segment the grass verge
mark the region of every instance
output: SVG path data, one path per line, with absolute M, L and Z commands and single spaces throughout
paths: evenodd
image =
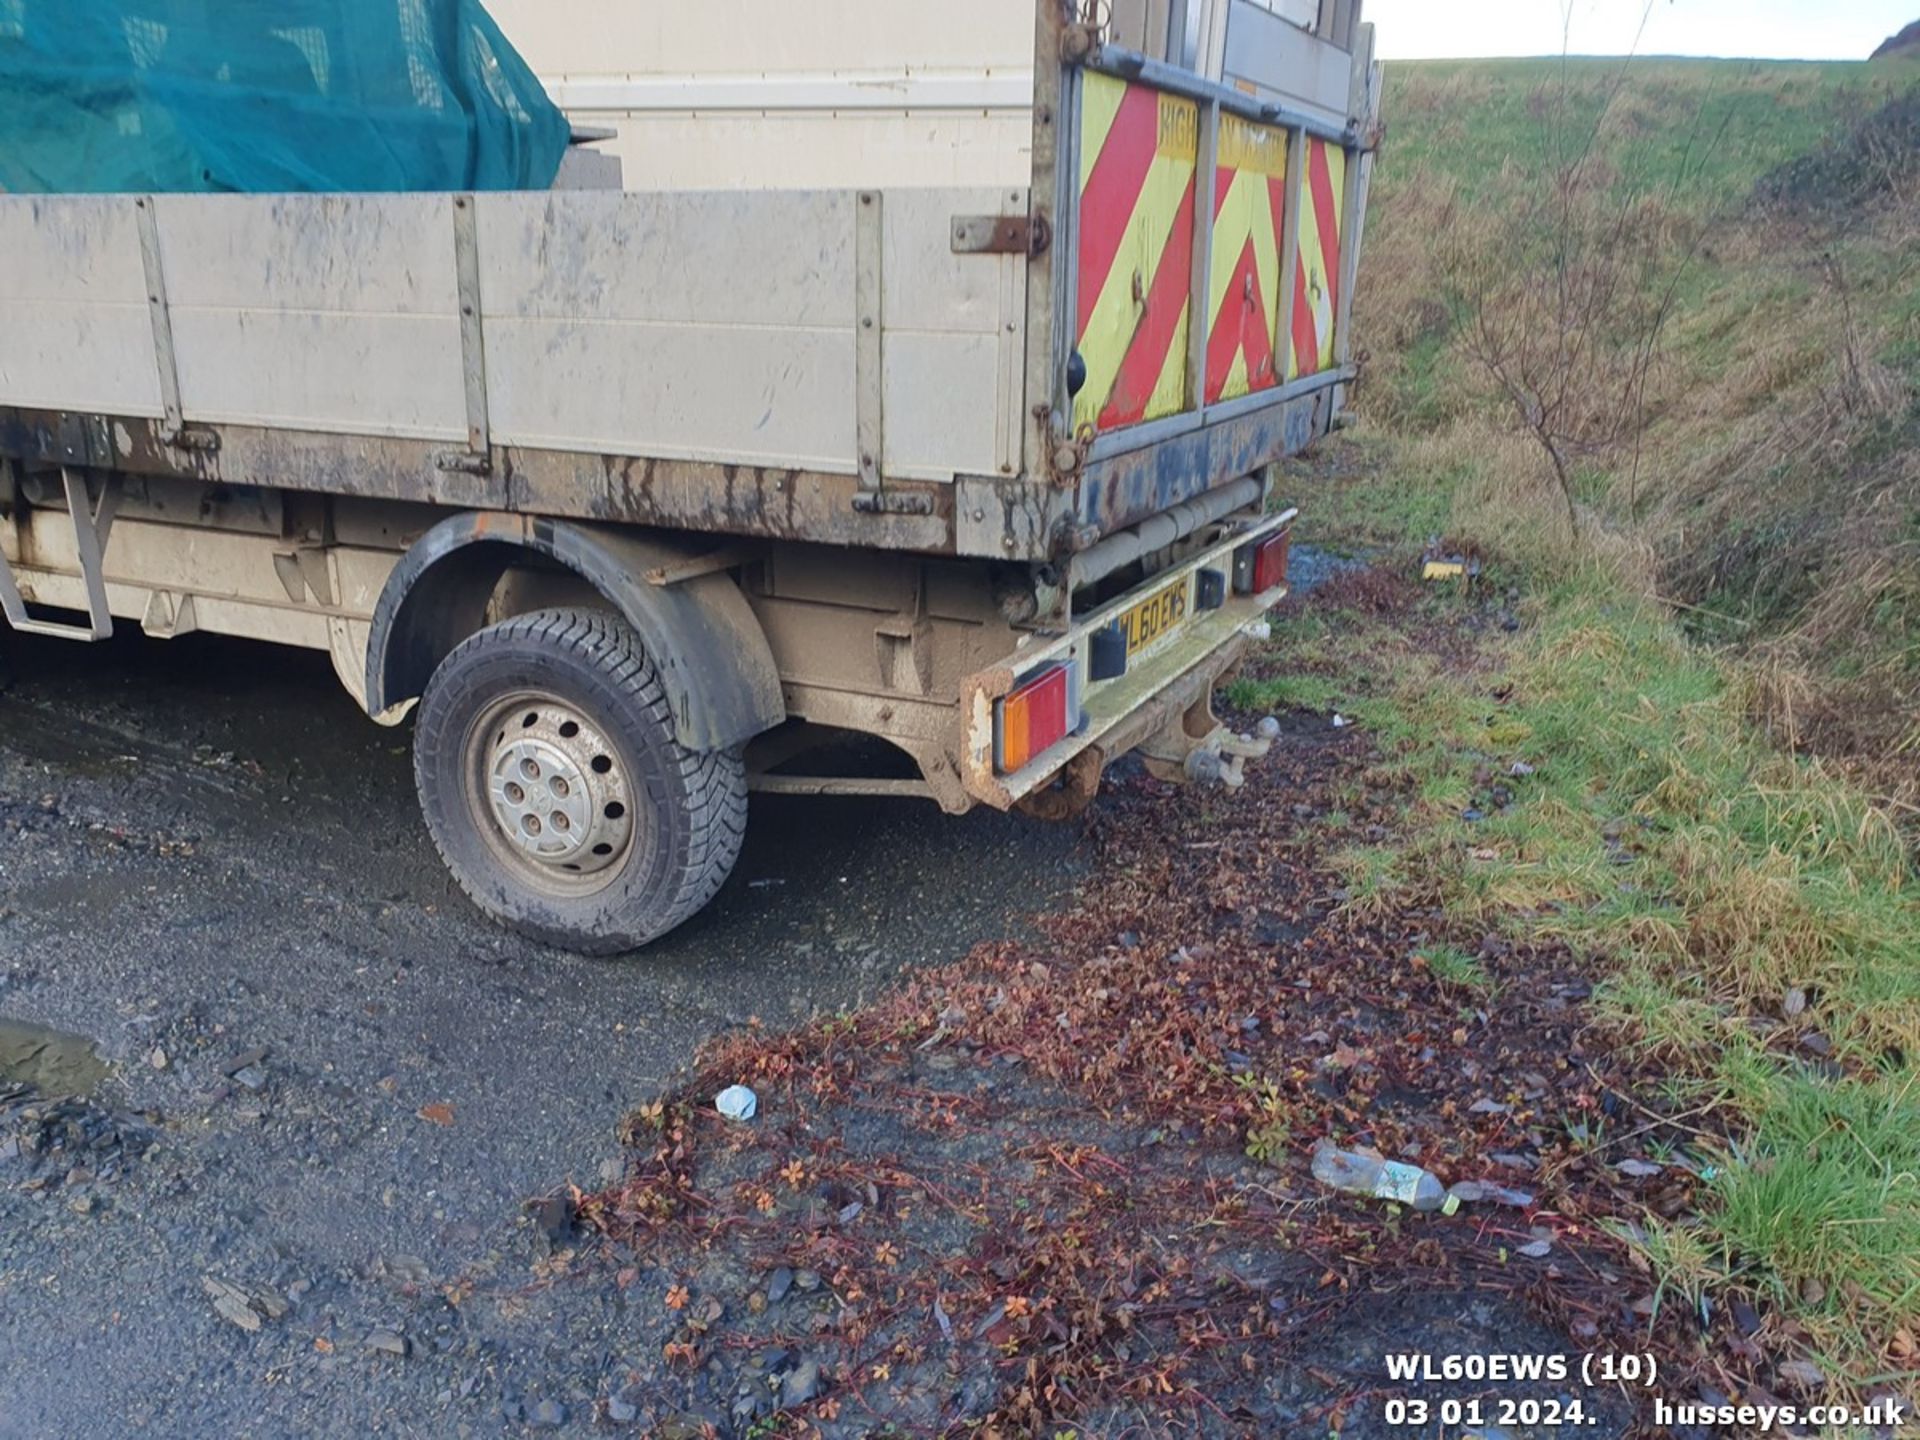
M 1662 1302 L 1711 1317 L 1731 1302 L 1765 1315 L 1761 1346 L 1812 1358 L 1833 1386 L 1862 1394 L 1914 1371 L 1920 1303 L 1920 890 L 1891 817 L 1830 771 L 1775 750 L 1750 722 L 1741 673 L 1688 643 L 1667 612 L 1622 583 L 1615 569 L 1588 562 L 1527 593 L 1521 632 L 1488 645 L 1499 674 L 1464 669 L 1373 636 L 1340 648 L 1310 625 L 1298 661 L 1288 632 L 1242 686 L 1248 696 L 1338 697 L 1375 735 L 1411 797 L 1407 824 L 1342 853 L 1348 906 L 1385 912 L 1438 904 L 1457 930 L 1567 946 L 1607 978 L 1595 994 L 1602 1027 L 1667 1075 L 1648 1128 L 1700 1182 L 1691 1212 L 1624 1216 L 1621 1228 L 1655 1272 Z M 1357 477 L 1326 485 L 1340 529 L 1371 545 L 1400 529 L 1400 565 L 1412 573 L 1415 512 L 1376 446 L 1357 453 Z M 1469 956 L 1442 950 L 1426 957 L 1435 978 L 1469 991 L 1480 979 Z

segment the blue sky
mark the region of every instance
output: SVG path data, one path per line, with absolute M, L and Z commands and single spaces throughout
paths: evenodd
M 1562 44 L 1570 0 L 1364 0 L 1363 15 L 1377 25 L 1379 53 L 1387 59 L 1558 54 L 1565 48 L 1581 54 L 1658 54 L 1819 59 L 1863 59 L 1886 37 L 1920 16 L 1920 0 L 1654 0 L 1649 13 L 1646 0 L 1571 0 L 1570 47 Z M 1645 31 L 1634 45 L 1643 14 L 1647 15 Z

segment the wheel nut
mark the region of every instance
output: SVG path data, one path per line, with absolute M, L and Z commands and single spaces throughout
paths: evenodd
M 539 817 L 534 815 L 528 815 L 522 818 L 522 828 L 528 835 L 536 835 L 540 833 L 542 826 Z
M 564 813 L 556 811 L 549 817 L 554 830 L 565 832 L 569 827 L 570 822 Z
M 566 779 L 560 776 L 553 776 L 548 783 L 552 794 L 557 798 L 564 798 L 570 793 L 570 787 Z
M 517 805 L 524 801 L 525 793 L 521 786 L 513 782 L 508 782 L 504 787 L 505 797 L 511 802 Z
M 522 760 L 521 771 L 527 780 L 539 780 L 541 772 L 538 765 L 532 758 Z

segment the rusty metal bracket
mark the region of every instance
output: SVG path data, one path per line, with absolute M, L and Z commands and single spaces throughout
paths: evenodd
M 1037 257 L 1045 253 L 1052 243 L 1051 226 L 1043 215 L 972 215 L 952 217 L 951 249 L 954 254 L 1016 254 Z
M 1075 485 L 1087 462 L 1090 448 L 1095 437 L 1091 425 L 1083 425 L 1077 433 L 1070 435 L 1062 433 L 1055 436 L 1048 457 L 1050 482 L 1058 490 Z
M 755 541 L 720 546 L 706 553 L 646 570 L 644 577 L 648 584 L 658 587 L 674 586 L 707 575 L 736 568 L 759 558 L 765 553 L 765 547 Z
M 1015 805 L 1021 814 L 1043 822 L 1060 823 L 1075 819 L 1085 812 L 1098 795 L 1106 762 L 1105 753 L 1099 745 L 1090 745 L 1070 758 L 1059 772 L 1058 783 L 1032 791 L 1016 800 Z

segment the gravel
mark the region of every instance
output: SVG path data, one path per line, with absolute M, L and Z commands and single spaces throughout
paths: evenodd
M 620 1264 L 663 1292 L 642 1259 L 585 1258 L 570 1212 L 529 1210 L 528 1201 L 596 1187 L 624 1115 L 660 1092 L 702 1039 L 756 1015 L 781 1024 L 858 1003 L 909 964 L 950 959 L 1071 887 L 1085 864 L 1077 831 L 987 812 L 951 820 L 916 802 L 756 798 L 745 856 L 713 907 L 645 954 L 599 962 L 526 944 L 479 919 L 452 888 L 417 820 L 405 729 L 381 730 L 354 709 L 324 658 L 193 635 L 161 644 L 129 634 L 92 648 L 7 637 L 16 681 L 0 698 L 0 843 L 7 886 L 0 935 L 0 1435 L 20 1435 L 496 1433 L 510 1398 L 533 1421 L 581 1431 L 605 1394 L 619 1394 L 649 1432 L 699 1434 L 720 1408 L 679 1420 L 647 1407 L 665 1325 L 643 1333 Z M 269 1291 L 292 1302 L 279 1319 L 255 1306 Z M 53 1077 L 84 1094 L 54 1100 L 37 1083 Z M 237 1288 L 223 1305 L 202 1285 L 207 1275 Z M 632 1373 L 607 1374 L 608 1356 L 638 1356 Z

